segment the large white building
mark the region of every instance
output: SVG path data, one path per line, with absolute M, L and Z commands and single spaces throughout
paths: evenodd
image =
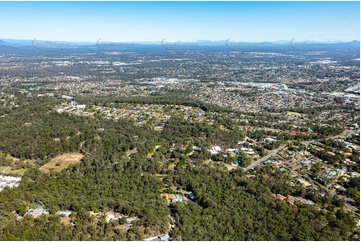
M 0 175 L 0 191 L 4 189 L 6 187 L 16 187 L 18 186 L 21 179 L 21 178 L 9 176 Z

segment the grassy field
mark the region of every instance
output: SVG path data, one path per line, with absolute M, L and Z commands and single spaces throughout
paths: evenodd
M 60 220 L 61 223 L 66 225 L 70 225 L 71 223 L 71 218 L 67 217 L 61 217 Z
M 78 164 L 83 157 L 83 154 L 79 153 L 66 153 L 55 157 L 49 162 L 40 168 L 43 172 L 58 171 L 62 171 L 60 170 L 66 169 L 71 165 Z
M 13 175 L 23 176 L 24 174 L 27 170 L 26 168 L 20 168 L 22 169 L 13 170 L 9 170 L 5 173 Z
M 221 168 L 225 168 L 229 171 L 231 171 L 238 168 L 236 167 L 238 166 L 234 166 L 226 163 L 220 162 L 215 162 L 210 159 L 206 160 L 203 161 L 204 164 L 214 168 L 216 167 Z
M 289 115 L 300 117 L 303 117 L 308 116 L 306 114 L 302 114 L 297 112 L 287 112 L 288 116 Z
M 229 164 L 223 163 L 223 164 L 227 169 L 229 171 L 233 170 L 237 168 L 237 166 L 233 166 Z
M 11 166 L 0 166 L 0 173 L 11 175 L 23 176 L 23 175 L 27 169 L 23 168 L 15 170 L 13 170 L 12 171 Z
M 0 166 L 0 173 L 6 173 L 7 170 L 10 170 L 11 167 L 9 166 Z
M 23 175 L 27 169 L 25 168 L 15 169 L 16 166 L 17 168 L 19 164 L 22 165 L 20 164 L 34 165 L 36 161 L 36 160 L 29 159 L 25 160 L 21 160 L 18 158 L 10 156 L 9 154 L 5 155 L 4 153 L 0 152 L 0 157 L 5 157 L 6 160 L 11 163 L 10 166 L 0 166 L 0 173 L 11 175 L 19 176 L 23 176 Z

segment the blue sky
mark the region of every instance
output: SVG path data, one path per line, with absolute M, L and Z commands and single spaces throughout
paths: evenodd
M 263 41 L 291 40 L 342 41 L 359 40 L 360 30 L 360 2 L 0 2 L 0 39 L 31 39 L 73 41 L 86 41 L 95 42 L 100 38 L 104 41 L 160 41 L 165 38 L 170 41 L 221 40 L 230 39 L 234 41 L 250 41 L 254 42 Z

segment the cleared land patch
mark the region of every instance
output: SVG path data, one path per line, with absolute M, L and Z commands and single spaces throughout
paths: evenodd
M 27 169 L 26 168 L 16 169 L 13 170 L 11 167 L 12 166 L 0 166 L 0 173 L 5 174 L 12 175 L 23 176 L 23 175 Z
M 66 169 L 71 165 L 78 164 L 83 157 L 83 154 L 79 153 L 64 153 L 64 154 L 56 156 L 49 162 L 40 168 L 43 172 L 58 171 L 62 171 L 60 170 Z
M 210 167 L 215 168 L 223 168 L 223 167 L 227 169 L 229 171 L 233 171 L 231 170 L 237 169 L 237 166 L 232 165 L 230 164 L 219 162 L 215 162 L 210 159 L 206 160 L 204 160 L 203 163 L 204 164 Z
M 19 176 L 23 176 L 24 174 L 27 170 L 26 168 L 22 168 L 20 169 L 12 170 L 8 170 L 4 173 L 7 174 L 15 175 Z
M 5 173 L 8 169 L 9 171 L 11 167 L 9 166 L 0 166 L 0 173 Z
M 127 150 L 126 153 L 126 155 L 129 159 L 130 155 L 134 154 L 138 152 L 137 148 L 135 148 L 131 150 Z
M 287 114 L 290 115 L 300 117 L 304 117 L 308 115 L 304 114 L 301 113 L 288 111 Z

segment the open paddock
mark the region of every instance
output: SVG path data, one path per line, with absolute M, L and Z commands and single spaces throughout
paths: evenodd
M 56 156 L 49 162 L 40 168 L 43 172 L 58 171 L 60 171 L 69 168 L 69 166 L 74 165 L 80 163 L 80 161 L 83 157 L 83 154 L 79 153 L 64 153 L 64 154 Z

